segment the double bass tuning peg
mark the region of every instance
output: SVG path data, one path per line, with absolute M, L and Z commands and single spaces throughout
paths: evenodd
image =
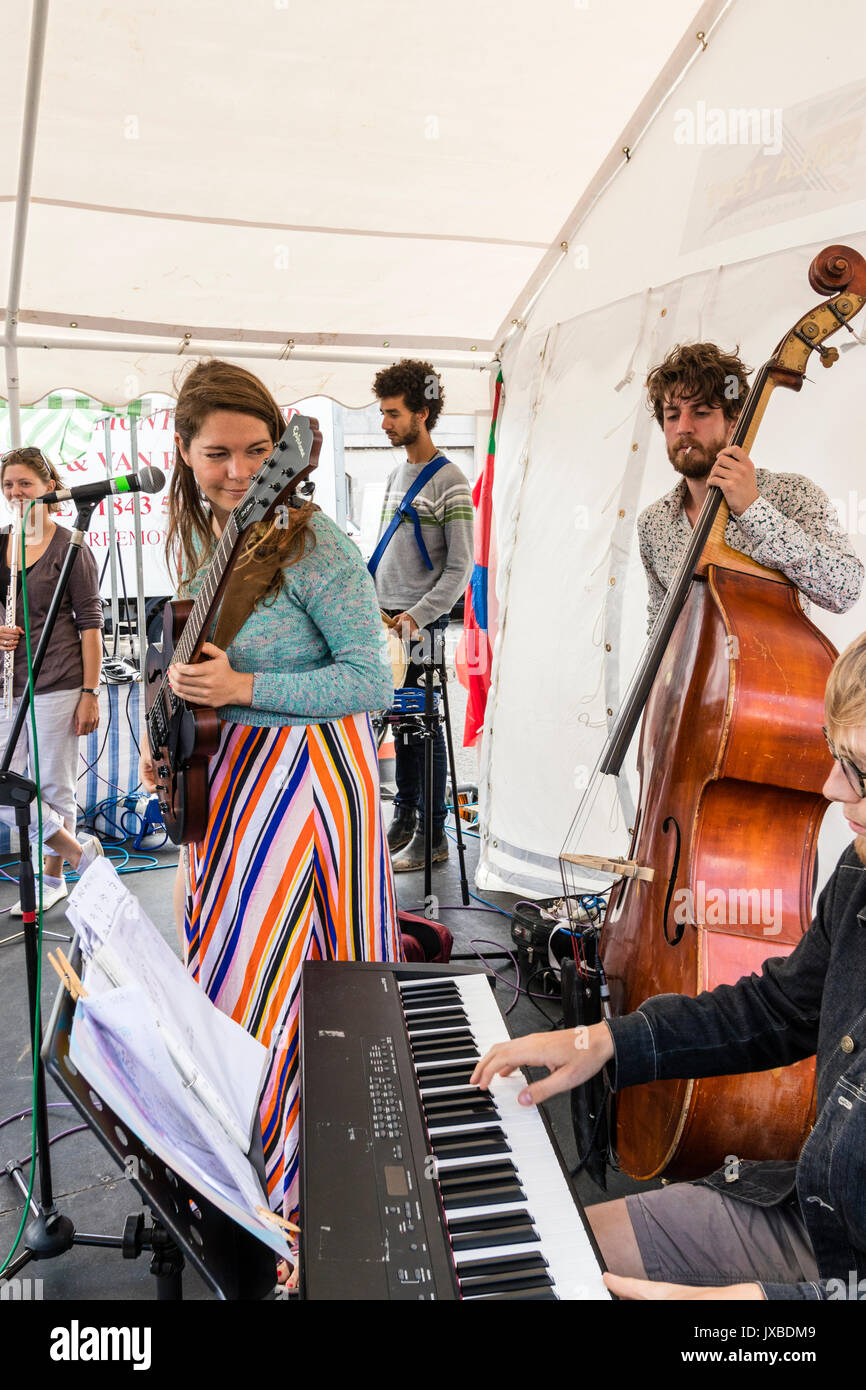
M 839 359 L 839 351 L 834 347 L 829 348 L 819 345 L 818 349 L 822 366 L 829 368 Z

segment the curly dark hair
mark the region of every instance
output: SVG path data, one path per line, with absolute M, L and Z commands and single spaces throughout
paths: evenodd
M 648 395 L 647 402 L 659 425 L 663 425 L 663 406 L 674 396 L 680 396 L 687 400 L 695 400 L 714 408 L 721 408 L 727 420 L 735 420 L 739 415 L 748 390 L 748 369 L 738 356 L 738 345 L 732 353 L 726 353 L 713 343 L 701 342 L 690 344 L 678 344 L 669 352 L 661 363 L 650 371 L 646 381 Z
M 426 427 L 429 431 L 433 429 L 441 412 L 445 397 L 441 379 L 431 363 L 412 359 L 402 359 L 397 363 L 378 372 L 373 383 L 375 395 L 379 398 L 403 396 L 406 407 L 415 414 L 427 409 Z

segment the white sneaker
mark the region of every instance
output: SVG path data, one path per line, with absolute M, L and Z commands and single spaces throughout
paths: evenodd
M 59 886 L 43 889 L 43 912 L 47 912 L 52 907 L 68 896 L 68 889 L 64 880 Z M 10 917 L 19 917 L 23 916 L 20 898 L 9 911 Z M 39 903 L 38 882 L 36 888 L 36 905 L 38 910 Z
M 94 860 L 98 857 L 105 857 L 102 845 L 97 836 L 93 835 L 80 842 L 82 851 L 82 855 L 76 871 L 79 879 Z

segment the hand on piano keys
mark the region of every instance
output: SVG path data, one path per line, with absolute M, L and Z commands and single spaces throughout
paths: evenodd
M 615 1055 L 610 1031 L 604 1022 L 590 1026 L 550 1033 L 531 1034 L 518 1039 L 498 1043 L 487 1051 L 472 1073 L 470 1084 L 488 1090 L 495 1075 L 507 1077 L 523 1066 L 546 1067 L 551 1075 L 521 1090 L 517 1101 L 524 1106 L 536 1105 L 554 1095 L 582 1084 L 595 1075 Z
M 518 1096 L 526 1093 L 524 1076 L 509 1077 L 525 1058 L 526 1044 L 540 1065 L 554 1066 L 551 1047 L 568 1035 L 571 1056 L 583 1057 L 586 1048 L 575 1048 L 574 1034 L 539 1035 L 511 1042 L 486 976 L 479 974 L 401 982 L 400 988 L 412 1055 L 461 1296 L 465 1299 L 506 1298 L 604 1299 L 608 1296 L 570 1184 L 553 1148 L 541 1116 L 530 1107 L 518 1105 Z M 599 1035 L 591 1048 L 595 1071 L 604 1063 L 606 1043 Z M 555 1074 L 539 1085 L 561 1090 L 574 1081 L 551 1085 L 565 1068 L 558 1064 Z M 479 1095 L 475 1077 L 482 1075 L 488 1096 Z M 609 1049 L 613 1052 L 609 1029 L 602 1027 Z

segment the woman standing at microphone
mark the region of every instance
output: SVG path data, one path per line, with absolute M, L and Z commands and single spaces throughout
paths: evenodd
M 99 720 L 97 692 L 102 658 L 101 632 L 103 624 L 96 563 L 90 550 L 80 549 L 36 685 L 35 701 L 44 843 L 51 852 L 46 855 L 43 878 L 43 909 L 47 909 L 68 895 L 62 869 L 64 859 L 80 873 L 103 850 L 94 836 L 80 844 L 75 837 L 79 738 L 97 729 Z M 32 506 L 25 522 L 25 557 L 31 652 L 35 652 L 69 544 L 70 532 L 50 519 L 58 503 Z M 28 503 L 64 485 L 53 466 L 36 447 L 14 449 L 0 457 L 0 482 L 7 504 L 21 513 Z M 0 550 L 0 596 L 8 593 L 13 543 L 19 547 L 14 561 L 18 572 L 15 624 L 0 626 L 0 657 L 14 652 L 12 718 L 28 678 L 21 579 L 20 537 L 6 530 Z M 30 719 L 24 723 L 11 767 L 23 774 L 30 756 Z M 12 724 L 0 716 L 0 755 L 4 750 Z M 38 821 L 34 810 L 30 838 L 38 838 Z M 0 810 L 3 819 L 14 825 L 13 813 Z M 21 915 L 20 903 L 14 904 L 10 915 Z
M 242 576 L 253 555 L 262 561 L 267 587 L 225 650 L 206 642 L 201 663 L 169 666 L 171 691 L 190 704 L 215 707 L 222 721 L 220 744 L 208 767 L 208 822 L 202 841 L 186 846 L 185 956 L 188 969 L 214 1002 L 271 1050 L 259 1111 L 271 1207 L 290 1216 L 298 1205 L 299 1012 L 302 965 L 307 960 L 385 960 L 401 958 L 394 889 L 380 809 L 377 750 L 368 713 L 391 704 L 393 689 L 373 585 L 358 549 L 326 514 L 309 503 L 285 509 L 287 525 L 265 522 L 253 527 L 237 568 Z M 183 381 L 176 407 L 176 458 L 169 491 L 168 549 L 182 597 L 194 597 L 206 576 L 218 537 L 286 427 L 277 403 L 259 379 L 238 366 L 215 360 L 196 364 Z M 144 743 L 140 777 L 147 790 L 155 788 L 150 753 Z

